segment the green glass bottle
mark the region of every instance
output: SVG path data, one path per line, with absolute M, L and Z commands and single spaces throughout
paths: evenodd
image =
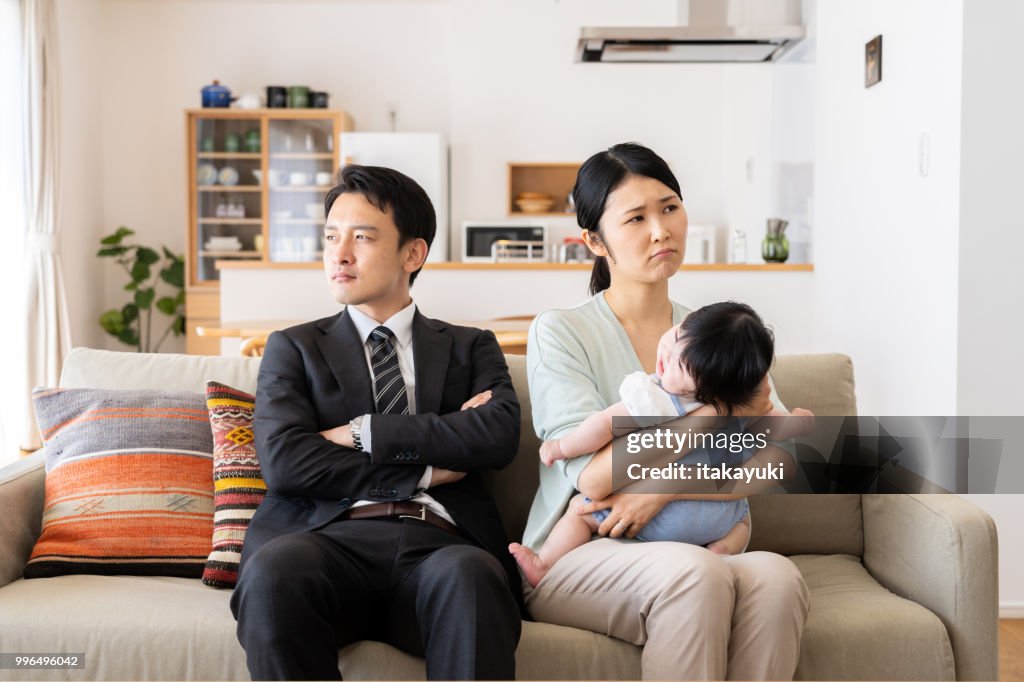
M 762 242 L 762 258 L 767 262 L 774 262 L 781 263 L 787 261 L 789 254 L 789 242 L 784 232 L 789 222 L 781 219 L 768 219 L 767 225 L 766 235 Z

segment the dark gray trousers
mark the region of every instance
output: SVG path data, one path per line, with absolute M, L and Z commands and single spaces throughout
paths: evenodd
M 515 679 L 515 653 L 521 630 L 520 614 L 502 566 L 492 555 L 461 537 L 414 519 L 340 520 L 315 531 L 276 536 L 244 559 L 239 582 L 230 601 L 252 680 L 339 680 L 338 648 L 365 639 L 383 641 L 413 655 L 425 657 L 428 680 Z

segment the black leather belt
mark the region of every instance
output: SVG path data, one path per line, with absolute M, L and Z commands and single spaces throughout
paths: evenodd
M 378 503 L 351 508 L 342 515 L 342 519 L 407 518 L 418 519 L 453 534 L 462 535 L 457 527 L 437 514 L 427 509 L 425 505 L 408 501 L 398 502 Z

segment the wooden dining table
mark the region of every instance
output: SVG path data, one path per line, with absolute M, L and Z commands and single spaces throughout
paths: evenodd
M 493 331 L 499 344 L 506 354 L 524 355 L 526 351 L 528 329 L 532 318 L 524 318 L 481 320 L 448 320 L 450 324 L 486 329 Z M 238 338 L 242 340 L 269 335 L 271 332 L 300 324 L 306 320 L 268 320 L 257 320 L 227 321 L 215 324 L 198 326 L 196 332 L 199 336 L 215 338 Z

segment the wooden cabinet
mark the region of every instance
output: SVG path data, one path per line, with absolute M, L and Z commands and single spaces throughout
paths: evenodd
M 196 109 L 186 111 L 187 186 L 188 208 L 186 267 L 187 348 L 188 352 L 217 354 L 220 344 L 196 336 L 195 327 L 216 322 L 219 315 L 219 280 L 218 261 L 241 260 L 265 263 L 318 261 L 322 254 L 321 237 L 324 196 L 333 184 L 339 164 L 339 134 L 353 129 L 351 118 L 344 111 L 321 109 Z
M 508 163 L 508 199 L 506 208 L 510 216 L 572 216 L 575 212 L 569 207 L 568 198 L 575 183 L 577 173 L 580 167 L 580 163 Z

